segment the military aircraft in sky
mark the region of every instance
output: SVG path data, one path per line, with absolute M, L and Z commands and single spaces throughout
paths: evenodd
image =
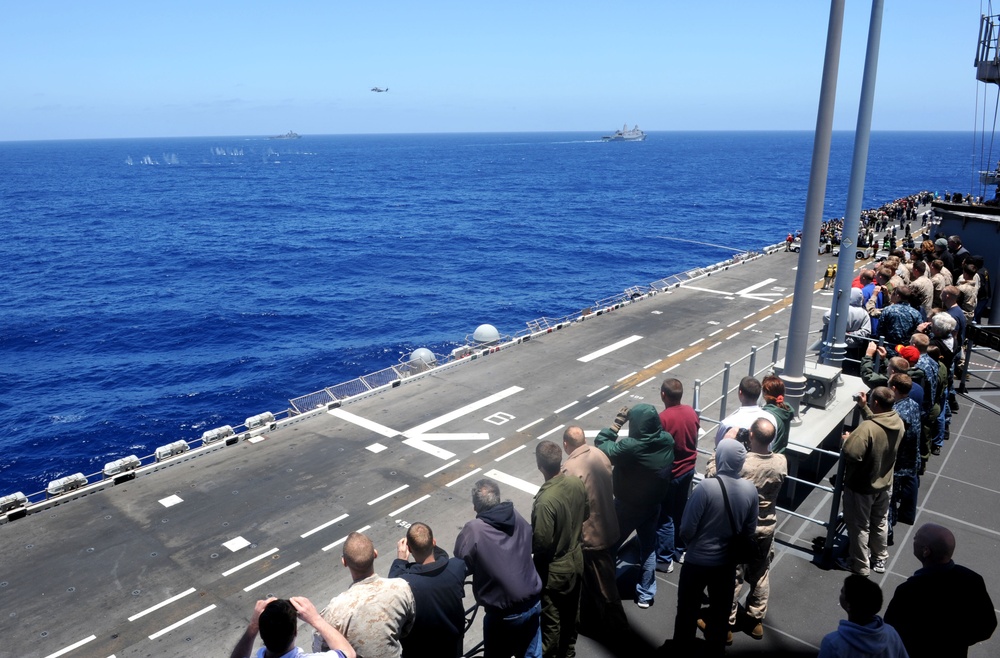
M 389 88 L 388 87 L 384 89 L 376 86 L 371 89 L 372 92 L 381 93 L 388 92 Z

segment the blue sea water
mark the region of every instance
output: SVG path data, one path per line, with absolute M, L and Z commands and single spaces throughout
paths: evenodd
M 802 224 L 813 137 L 807 132 L 662 132 L 641 143 L 602 143 L 591 133 L 311 136 L 289 141 L 234 137 L 0 143 L 0 214 L 3 294 L 0 298 L 0 493 L 39 491 L 50 479 L 78 471 L 94 473 L 110 460 L 152 449 L 261 412 L 286 409 L 289 399 L 393 364 L 418 346 L 444 353 L 484 321 L 512 334 L 536 317 L 564 315 L 629 287 L 727 258 L 735 252 L 779 241 Z M 872 135 L 864 206 L 871 207 L 920 190 L 970 191 L 972 136 L 964 133 L 882 133 Z M 825 217 L 843 216 L 851 162 L 852 134 L 834 136 Z

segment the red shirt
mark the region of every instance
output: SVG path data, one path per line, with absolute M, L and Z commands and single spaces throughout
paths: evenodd
M 666 408 L 659 415 L 663 427 L 674 439 L 674 460 L 672 470 L 672 477 L 677 478 L 686 474 L 694 469 L 697 456 L 697 445 L 699 434 L 700 422 L 695 411 L 691 406 L 682 404 Z

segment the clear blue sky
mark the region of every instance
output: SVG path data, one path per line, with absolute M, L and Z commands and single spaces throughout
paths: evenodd
M 627 121 L 648 130 L 812 130 L 815 124 L 829 11 L 828 0 L 716 0 L 484 2 L 302 1 L 60 1 L 4 3 L 0 64 L 0 140 L 124 137 L 276 134 L 291 129 L 302 134 L 523 131 L 610 131 Z M 977 88 L 972 64 L 983 4 L 978 0 L 886 0 L 873 127 L 884 130 L 973 130 Z M 855 127 L 871 2 L 847 0 L 835 128 L 851 130 Z M 388 94 L 371 93 L 372 86 L 390 87 Z

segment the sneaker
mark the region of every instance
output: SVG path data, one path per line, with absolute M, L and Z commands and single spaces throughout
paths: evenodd
M 675 561 L 680 564 L 684 564 L 684 560 L 686 555 L 686 551 L 684 551 L 680 553 L 679 557 L 677 557 Z
M 637 607 L 644 610 L 650 608 L 652 604 L 652 600 L 648 600 L 650 601 L 637 601 L 636 603 Z
M 941 453 L 941 447 L 936 445 L 933 445 L 931 449 L 931 454 L 934 455 L 940 455 Z
M 656 571 L 669 574 L 674 572 L 674 566 L 673 562 L 663 562 L 657 561 L 656 566 Z
M 751 637 L 756 640 L 761 640 L 763 636 L 763 628 L 762 621 L 758 621 L 753 627 L 750 631 Z
M 885 561 L 881 559 L 873 559 L 871 565 L 871 569 L 874 573 L 881 574 L 885 574 L 886 568 Z

